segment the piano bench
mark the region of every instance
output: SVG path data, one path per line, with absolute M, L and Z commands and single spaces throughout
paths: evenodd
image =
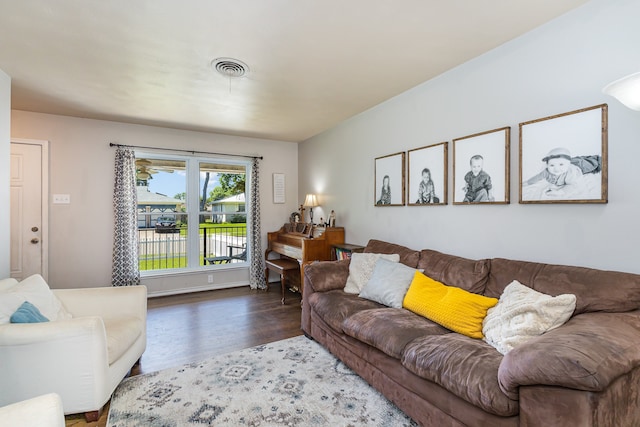
M 285 304 L 285 281 L 295 281 L 300 279 L 300 266 L 297 260 L 282 258 L 278 259 L 269 259 L 265 260 L 265 264 L 266 268 L 265 273 L 266 286 L 269 287 L 269 270 L 273 271 L 279 274 L 281 279 L 282 298 L 281 303 Z

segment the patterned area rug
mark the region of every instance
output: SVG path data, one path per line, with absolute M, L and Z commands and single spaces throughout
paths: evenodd
M 111 401 L 107 427 L 240 426 L 417 426 L 411 419 L 317 343 L 302 336 L 284 340 L 211 358 L 201 362 L 126 379 L 117 388 Z

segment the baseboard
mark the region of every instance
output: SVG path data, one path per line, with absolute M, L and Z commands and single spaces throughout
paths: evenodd
M 148 298 L 167 296 L 198 292 L 216 290 L 249 286 L 248 283 L 226 283 L 224 284 L 209 284 L 201 286 L 197 286 L 175 289 L 166 290 L 158 291 L 152 291 L 148 292 Z

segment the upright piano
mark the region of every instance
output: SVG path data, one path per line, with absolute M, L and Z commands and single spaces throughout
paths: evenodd
M 268 232 L 268 246 L 265 252 L 265 259 L 269 258 L 270 254 L 276 253 L 283 257 L 295 259 L 300 263 L 300 292 L 302 293 L 304 281 L 304 269 L 305 265 L 318 260 L 331 260 L 332 246 L 336 244 L 343 244 L 345 240 L 343 227 L 320 227 L 305 223 L 285 223 L 278 231 L 272 232 Z

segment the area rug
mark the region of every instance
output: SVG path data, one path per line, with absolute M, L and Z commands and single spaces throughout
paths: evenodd
M 215 357 L 199 362 L 126 379 L 117 388 L 111 401 L 107 427 L 242 426 L 417 426 L 411 419 L 317 343 L 303 336 L 300 336 Z

